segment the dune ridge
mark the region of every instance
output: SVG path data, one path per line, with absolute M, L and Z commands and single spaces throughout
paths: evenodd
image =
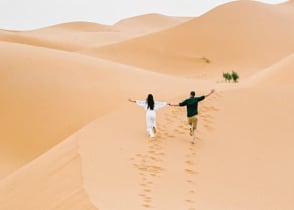
M 189 19 L 189 18 L 170 17 L 157 14 L 148 14 L 144 15 L 125 19 L 113 25 L 106 25 L 89 22 L 76 22 L 62 23 L 38 29 L 27 31 L 10 31 L 0 30 L 0 40 L 5 41 L 30 45 L 61 50 L 66 51 L 83 52 L 83 50 L 93 46 L 97 47 L 99 46 L 111 44 L 147 34 L 177 25 Z
M 175 210 L 181 209 L 254 210 L 267 210 L 272 209 L 293 210 L 294 171 L 292 165 L 294 159 L 293 148 L 294 101 L 293 66 L 293 8 L 290 2 L 278 5 L 267 5 L 250 1 L 238 1 L 219 6 L 203 16 L 186 21 L 155 14 L 131 18 L 108 28 L 112 30 L 119 24 L 122 31 L 130 40 L 102 47 L 102 32 L 110 43 L 119 41 L 114 31 L 100 31 L 109 29 L 98 24 L 79 22 L 67 23 L 30 32 L 30 41 L 24 39 L 20 32 L 0 31 L 0 197 L 0 210 L 36 209 L 53 210 L 112 209 L 131 210 L 162 209 Z M 200 102 L 196 143 L 192 145 L 184 107 L 165 107 L 157 111 L 157 133 L 154 139 L 147 138 L 145 123 L 145 110 L 133 103 L 128 102 L 128 98 L 144 100 L 149 93 L 154 94 L 155 100 L 177 103 L 187 98 L 193 89 L 198 97 L 207 94 L 212 87 L 217 92 Z M 222 80 L 222 72 L 236 69 L 241 77 L 238 83 L 227 83 Z M 150 31 L 148 36 L 133 37 L 140 30 Z M 64 41 L 68 35 L 77 34 L 77 46 L 73 40 Z M 146 21 L 147 27 L 140 27 L 142 22 Z M 158 19 L 158 25 L 150 24 Z M 55 42 L 60 35 L 60 43 Z M 14 40 L 4 40 L 13 36 Z M 170 28 L 161 28 L 170 24 Z M 38 45 L 39 40 L 45 43 Z
M 157 92 L 164 87 L 160 94 L 168 93 L 173 84 L 181 86 L 175 93 L 184 89 L 184 83 L 191 87 L 194 80 L 179 80 L 178 78 L 133 68 L 81 55 L 43 48 L 1 42 L 1 64 L 2 62 L 0 87 L 2 102 L 0 111 L 2 117 L 0 121 L 2 131 L 0 135 L 2 139 L 7 139 L 1 143 L 1 155 L 4 163 L 11 163 L 1 169 L 1 177 L 5 176 L 18 167 L 36 157 L 83 126 L 96 118 L 111 112 L 117 107 L 116 101 L 125 101 L 129 97 L 149 92 Z M 199 84 L 208 82 L 199 80 Z M 28 139 L 28 143 L 21 140 Z M 115 101 L 111 96 L 115 96 Z
M 101 57 L 122 63 L 156 71 L 180 75 L 187 74 L 187 76 L 208 77 L 219 75 L 224 71 L 229 71 L 233 69 L 240 71 L 244 77 L 250 75 L 259 69 L 267 67 L 293 52 L 293 41 L 294 31 L 292 25 L 292 21 L 294 17 L 293 8 L 286 7 L 283 5 L 270 5 L 249 1 L 238 1 L 228 4 L 222 5 L 203 15 L 166 30 L 153 34 L 120 43 L 98 48 L 89 49 L 88 54 L 94 56 Z M 151 62 L 145 62 L 146 59 Z M 203 75 L 204 70 L 206 74 Z
M 150 33 L 173 27 L 177 25 L 192 19 L 192 17 L 179 17 L 169 16 L 153 13 L 155 14 L 146 14 L 124 19 L 114 24 L 113 27 L 120 31 L 127 31 L 132 33 L 139 34 L 143 35 L 147 33 Z
M 25 209 L 82 209 L 93 210 L 97 209 L 91 202 L 86 191 L 85 191 L 81 169 L 81 161 L 78 149 L 78 146 L 74 139 L 66 140 L 48 152 L 46 152 L 42 155 L 23 167 L 15 173 L 8 177 L 0 181 L 0 191 L 1 195 L 5 195 L 0 197 L 1 205 L 0 203 L 1 209 L 6 209 L 15 210 L 20 208 Z
M 275 64 L 257 73 L 252 78 L 248 79 L 250 80 L 250 85 L 254 84 L 252 83 L 256 83 L 259 85 L 263 84 L 264 85 L 274 85 L 272 84 L 278 85 L 282 85 L 293 84 L 294 82 L 293 67 L 294 69 L 294 55 L 292 52 L 292 54 L 283 59 Z
M 110 26 L 93 23 L 87 22 L 73 22 L 69 23 L 64 23 L 46 27 L 44 28 L 28 31 L 6 31 L 2 30 L 0 33 L 0 40 L 5 41 L 30 45 L 61 50 L 66 51 L 74 51 L 78 50 L 83 47 L 87 43 L 89 39 L 93 42 L 99 34 L 108 33 L 112 33 L 117 32 Z

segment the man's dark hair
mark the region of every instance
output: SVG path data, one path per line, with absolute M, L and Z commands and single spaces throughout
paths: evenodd
M 190 94 L 193 98 L 195 95 L 195 91 L 191 91 Z

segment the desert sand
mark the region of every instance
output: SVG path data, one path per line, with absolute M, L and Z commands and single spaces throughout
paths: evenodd
M 294 30 L 293 26 L 294 14 L 293 0 L 276 6 L 250 1 L 237 1 L 220 6 L 199 17 L 178 18 L 154 14 L 138 16 L 123 20 L 111 26 L 85 22 L 70 22 L 30 31 L 10 31 L 0 30 L 0 151 L 0 210 L 49 210 L 54 209 L 67 210 L 138 210 L 142 209 L 171 210 L 248 210 L 293 210 L 294 183 L 293 154 L 294 98 Z M 148 93 L 152 93 L 156 100 L 176 103 L 188 98 L 190 90 L 195 90 L 197 95 L 207 94 L 212 89 L 216 89 L 215 93 L 200 103 L 196 143 L 192 145 L 187 126 L 185 108 L 167 106 L 157 111 L 158 130 L 155 138 L 150 139 L 147 135 L 145 125 L 145 111 L 135 104 L 128 102 L 128 98 L 144 100 Z M 222 72 L 237 71 L 240 77 L 238 84 L 223 81 Z

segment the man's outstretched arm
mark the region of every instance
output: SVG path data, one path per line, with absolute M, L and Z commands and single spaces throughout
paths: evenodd
M 206 95 L 204 96 L 207 97 L 214 93 L 215 91 L 215 89 L 211 89 L 211 91 Z

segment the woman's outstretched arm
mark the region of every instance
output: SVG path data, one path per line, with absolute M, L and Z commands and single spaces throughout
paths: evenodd
M 130 99 L 129 99 L 127 100 L 130 102 L 134 102 L 135 104 L 136 100 Z
M 174 103 L 168 103 L 169 106 L 179 106 L 179 104 L 174 104 L 176 103 L 172 104 Z

